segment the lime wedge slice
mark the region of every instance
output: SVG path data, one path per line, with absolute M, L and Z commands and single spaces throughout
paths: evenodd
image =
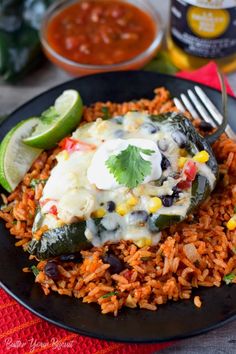
M 7 133 L 0 145 L 0 183 L 8 192 L 12 192 L 16 187 L 22 180 L 24 176 L 30 168 L 33 162 L 40 154 L 42 150 L 40 149 L 30 147 L 24 144 L 22 140 L 31 134 L 33 130 L 37 125 L 39 120 L 38 118 L 30 118 L 19 123 Z
M 83 104 L 81 98 L 79 94 L 76 90 L 65 90 L 56 100 L 54 106 L 50 107 L 49 109 L 42 113 L 39 123 L 30 136 L 23 140 L 25 144 L 35 147 L 45 149 L 49 149 L 53 147 L 63 138 L 72 132 L 78 125 L 81 119 L 83 108 Z

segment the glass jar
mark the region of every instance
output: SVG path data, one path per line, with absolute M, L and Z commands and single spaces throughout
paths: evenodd
M 196 69 L 206 64 L 211 60 L 215 60 L 224 72 L 229 72 L 236 69 L 236 0 L 171 0 L 170 17 L 170 26 L 167 41 L 170 56 L 174 64 L 179 68 L 183 70 L 191 70 Z

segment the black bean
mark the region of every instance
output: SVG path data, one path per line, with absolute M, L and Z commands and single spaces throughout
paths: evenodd
M 162 196 L 161 199 L 164 207 L 168 207 L 172 206 L 173 202 L 173 197 L 171 196 L 169 196 L 165 195 L 167 196 Z
M 162 170 L 166 170 L 167 168 L 171 166 L 170 162 L 166 157 L 166 156 L 162 154 L 162 158 L 161 165 Z
M 179 195 L 180 191 L 177 186 L 174 186 L 172 189 L 173 193 L 172 196 L 177 199 L 178 197 L 179 199 Z
M 128 223 L 132 225 L 136 225 L 146 223 L 148 219 L 148 213 L 144 210 L 138 210 L 131 212 L 128 216 Z
M 61 255 L 58 259 L 60 260 L 58 261 L 65 262 L 71 262 L 78 263 L 82 262 L 82 257 L 80 253 L 74 253 L 76 254 Z
M 113 254 L 109 253 L 103 257 L 103 262 L 106 263 L 110 264 L 110 266 L 109 270 L 111 274 L 119 274 L 125 267 L 122 261 L 117 257 Z
M 158 131 L 160 130 L 159 127 L 156 126 L 152 123 L 147 122 L 143 124 L 141 128 L 150 134 L 154 134 Z
M 108 201 L 107 204 L 106 208 L 108 212 L 113 212 L 116 208 L 116 204 L 112 201 Z
M 158 146 L 161 151 L 163 151 L 163 152 L 168 150 L 168 143 L 167 139 L 163 138 L 164 139 L 159 140 L 157 143 Z
M 219 174 L 219 181 L 223 181 L 225 176 L 225 174 L 221 172 Z
M 60 274 L 58 270 L 57 263 L 53 261 L 48 261 L 44 268 L 45 274 L 53 280 L 57 281 L 58 279 L 59 281 L 60 275 Z
M 177 143 L 180 148 L 185 148 L 187 143 L 187 139 L 185 135 L 181 132 L 180 131 L 176 131 L 174 132 L 173 132 L 171 136 L 172 136 L 173 140 Z
M 201 121 L 199 128 L 202 130 L 207 132 L 212 130 L 213 128 L 211 124 L 205 121 Z
M 114 133 L 114 136 L 117 138 L 123 138 L 125 133 L 122 129 L 118 129 L 120 130 L 116 130 Z

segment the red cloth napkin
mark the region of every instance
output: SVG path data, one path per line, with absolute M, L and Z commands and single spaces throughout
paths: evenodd
M 15 301 L 2 290 L 0 290 L 0 354 L 31 354 L 40 353 L 44 354 L 48 353 L 79 354 L 148 354 L 166 347 L 171 343 L 149 344 L 130 344 L 110 342 L 105 341 L 82 336 L 73 333 L 59 328 L 37 317 L 24 308 Z
M 201 83 L 213 88 L 220 90 L 220 84 L 217 73 L 217 66 L 215 62 L 211 60 L 208 64 L 195 71 L 182 71 L 177 73 L 176 76 Z M 233 96 L 235 95 L 226 78 L 226 86 L 228 94 L 229 94 Z
M 13 354 L 40 353 L 47 354 L 45 353 L 82 354 L 148 354 L 166 347 L 172 343 L 148 344 L 129 344 L 109 342 L 81 336 L 56 327 L 37 317 L 24 308 L 15 301 L 2 290 L 0 290 L 0 354 L 4 354 L 9 353 Z M 177 76 L 196 81 L 210 86 L 219 89 L 220 87 L 217 76 L 216 69 L 216 63 L 210 62 L 209 64 L 194 72 L 182 72 L 177 74 Z M 228 93 L 233 94 L 233 92 L 227 83 Z

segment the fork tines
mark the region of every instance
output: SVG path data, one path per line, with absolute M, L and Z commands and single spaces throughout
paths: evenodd
M 187 111 L 191 112 L 190 113 L 194 119 L 199 118 L 209 123 L 212 127 L 216 127 L 222 124 L 223 119 L 222 115 L 216 107 L 203 90 L 198 86 L 194 86 L 195 92 L 192 90 L 188 90 L 186 94 L 180 94 L 181 100 L 177 98 L 174 98 L 174 102 L 177 108 L 182 112 Z M 229 125 L 227 125 L 225 131 L 230 138 L 236 140 L 236 135 L 233 131 Z

